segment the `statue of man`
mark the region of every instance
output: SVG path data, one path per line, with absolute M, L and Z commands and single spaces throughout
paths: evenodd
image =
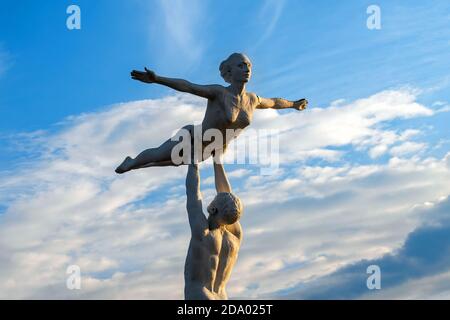
M 215 163 L 214 168 L 217 194 L 207 209 L 209 214 L 207 219 L 203 213 L 198 164 L 190 164 L 188 170 L 186 181 L 187 209 L 191 231 L 191 237 L 185 265 L 185 300 L 223 300 L 228 299 L 225 287 L 228 281 L 237 258 L 242 238 L 242 230 L 239 222 L 243 209 L 240 199 L 233 194 L 222 164 Z

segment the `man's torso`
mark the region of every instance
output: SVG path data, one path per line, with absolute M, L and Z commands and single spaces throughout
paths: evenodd
M 195 288 L 197 291 L 205 288 L 217 299 L 226 299 L 225 286 L 230 277 L 234 265 L 236 261 L 240 246 L 241 236 L 239 231 L 236 235 L 225 229 L 224 230 L 217 229 L 208 232 L 205 236 L 200 239 L 191 239 L 185 266 L 185 279 L 186 287 Z

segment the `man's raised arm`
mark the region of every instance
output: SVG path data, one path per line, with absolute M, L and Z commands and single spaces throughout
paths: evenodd
M 227 177 L 222 163 L 215 163 L 214 161 L 215 184 L 217 193 L 218 192 L 227 192 L 231 193 L 232 191 L 231 186 Z
M 202 206 L 202 198 L 200 190 L 200 179 L 198 165 L 196 164 L 190 164 L 188 167 L 188 171 L 186 179 L 187 208 L 189 221 L 191 229 L 192 236 L 198 237 L 202 237 L 208 229 L 208 222 L 206 218 L 203 213 Z
M 218 192 L 227 192 L 231 193 L 232 191 L 231 184 L 230 184 L 225 172 L 224 167 L 222 163 L 215 163 L 214 161 L 215 184 L 217 193 Z M 240 239 L 241 239 L 242 235 L 242 229 L 239 221 L 236 221 L 234 224 L 225 226 L 227 230 L 233 234 Z

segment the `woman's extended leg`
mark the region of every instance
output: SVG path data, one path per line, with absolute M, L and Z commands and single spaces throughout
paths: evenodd
M 158 163 L 162 166 L 174 165 L 171 160 L 171 154 L 173 147 L 179 143 L 178 141 L 174 141 L 170 139 L 157 148 L 153 148 L 147 149 L 142 152 L 134 159 L 130 157 L 126 157 L 124 161 L 116 168 L 115 172 L 120 174 L 135 169 L 152 166 L 159 166 Z
M 179 137 L 183 137 L 183 139 L 187 138 L 191 138 L 191 144 L 193 144 L 194 129 L 193 125 L 187 125 L 180 130 L 175 137 L 167 140 L 161 145 L 157 148 L 153 148 L 147 149 L 142 152 L 134 159 L 130 157 L 126 157 L 124 161 L 116 168 L 115 172 L 120 174 L 132 170 L 142 168 L 157 166 L 178 166 L 172 160 L 172 149 L 180 143 Z M 190 136 L 185 136 L 190 133 Z
M 174 164 L 172 157 L 172 151 L 180 142 L 178 138 L 170 138 L 157 148 L 153 148 L 147 149 L 142 152 L 134 159 L 130 157 L 126 157 L 124 161 L 116 168 L 115 172 L 120 174 L 132 170 L 142 168 L 158 166 L 177 166 L 181 164 L 188 164 L 183 159 L 181 163 L 179 163 L 181 159 L 177 159 L 178 164 Z M 208 152 L 203 149 L 207 146 L 201 140 L 197 143 L 201 148 L 200 153 L 196 153 L 198 158 L 196 161 L 203 161 L 215 154 L 216 149 L 208 150 Z M 191 144 L 191 158 L 193 155 L 195 143 L 194 142 L 193 126 L 189 125 L 181 128 L 190 132 Z M 217 150 L 220 153 L 224 153 L 226 149 L 226 145 L 225 145 Z M 179 152 L 178 156 L 184 159 L 183 154 L 183 149 Z M 204 150 L 207 154 L 203 154 Z

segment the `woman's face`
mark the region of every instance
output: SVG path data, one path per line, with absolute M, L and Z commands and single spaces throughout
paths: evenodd
M 233 82 L 244 83 L 248 82 L 251 76 L 251 63 L 249 59 L 245 56 L 241 55 L 236 57 L 231 65 L 231 78 Z

